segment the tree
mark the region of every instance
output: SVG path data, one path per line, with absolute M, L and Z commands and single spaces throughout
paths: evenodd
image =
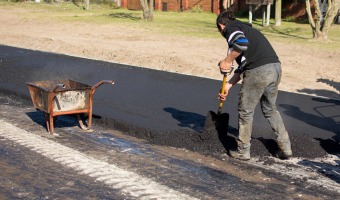
M 334 20 L 337 15 L 340 8 L 340 2 L 339 0 L 306 0 L 306 11 L 308 15 L 308 19 L 312 29 L 313 37 L 314 39 L 323 40 L 327 40 L 328 38 L 328 33 L 332 24 L 333 24 Z M 314 13 L 312 13 L 311 5 L 311 1 L 313 1 L 314 5 Z
M 143 11 L 143 19 L 147 21 L 152 21 L 153 19 L 154 2 L 153 0 L 139 0 L 141 1 L 141 3 Z M 147 2 L 149 1 L 149 3 Z M 150 5 L 148 4 L 150 3 Z
M 90 4 L 90 0 L 85 0 L 85 10 L 89 10 Z
M 275 5 L 275 26 L 281 26 L 281 18 L 282 4 L 282 0 L 276 0 Z

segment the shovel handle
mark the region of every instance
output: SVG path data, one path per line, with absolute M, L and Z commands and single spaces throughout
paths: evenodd
M 225 88 L 227 76 L 227 73 L 223 73 L 223 79 L 222 83 L 221 94 L 223 92 L 224 93 L 225 92 Z M 219 106 L 217 114 L 221 114 L 223 103 L 222 99 L 221 101 L 220 99 Z
M 223 72 L 223 78 L 222 85 L 221 94 L 222 92 L 225 93 L 225 89 L 227 77 L 228 74 L 231 74 L 234 68 L 232 66 L 230 70 L 231 71 L 225 72 Z M 222 110 L 223 102 L 221 99 L 219 103 L 219 107 L 217 113 L 217 114 L 221 114 Z

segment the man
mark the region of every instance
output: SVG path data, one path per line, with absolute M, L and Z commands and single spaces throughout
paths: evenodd
M 234 85 L 243 77 L 241 88 L 239 92 L 239 103 L 238 107 L 239 117 L 239 132 L 237 140 L 238 149 L 229 151 L 230 156 L 237 159 L 246 160 L 250 159 L 250 144 L 252 128 L 253 116 L 256 105 L 260 102 L 263 115 L 269 122 L 273 131 L 277 136 L 277 140 L 279 151 L 277 155 L 279 158 L 286 159 L 292 155 L 291 146 L 289 136 L 286 130 L 281 117 L 275 105 L 278 93 L 278 88 L 281 78 L 281 64 L 272 46 L 262 33 L 255 29 L 249 24 L 237 20 L 231 11 L 223 11 L 217 18 L 216 25 L 222 35 L 228 41 L 229 51 L 227 57 L 219 62 L 219 66 L 221 73 L 229 71 L 234 60 L 236 61 L 239 66 L 236 70 L 232 78 L 227 82 L 225 91 L 219 94 L 219 99 L 225 102 L 229 90 Z

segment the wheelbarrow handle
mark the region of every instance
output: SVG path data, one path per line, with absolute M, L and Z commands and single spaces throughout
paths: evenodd
M 103 84 L 113 84 L 115 83 L 111 80 L 103 80 L 99 82 L 92 87 L 93 91 L 94 90 Z
M 54 92 L 59 88 L 63 88 L 67 87 L 63 84 L 57 84 L 53 90 L 51 91 Z

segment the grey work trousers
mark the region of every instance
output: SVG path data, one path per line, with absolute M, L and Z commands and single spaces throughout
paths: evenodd
M 282 120 L 281 116 L 276 107 L 276 103 L 278 92 L 278 86 L 281 80 L 281 76 L 282 72 L 280 63 L 271 63 L 249 70 L 243 71 L 243 82 L 239 94 L 239 103 L 238 107 L 239 117 L 239 135 L 237 141 L 239 150 L 249 150 L 250 146 L 251 134 L 252 130 L 253 116 L 256 105 L 260 102 L 261 107 L 264 117 L 268 120 L 270 124 L 272 129 L 277 136 L 277 140 L 279 144 L 289 142 L 289 137 Z

